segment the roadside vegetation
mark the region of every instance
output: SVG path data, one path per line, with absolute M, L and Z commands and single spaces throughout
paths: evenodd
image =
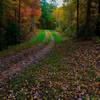
M 33 47 L 39 44 L 43 44 L 41 43 L 46 44 L 48 44 L 52 39 L 57 43 L 61 43 L 62 39 L 62 37 L 58 32 L 50 30 L 39 30 L 37 34 L 35 35 L 37 36 L 32 37 L 30 40 L 23 43 L 18 44 L 13 46 L 9 46 L 8 49 L 4 50 L 0 52 L 0 57 L 8 56 L 13 55 L 19 52 L 21 52 L 26 49 Z M 48 36 L 46 36 L 47 33 Z

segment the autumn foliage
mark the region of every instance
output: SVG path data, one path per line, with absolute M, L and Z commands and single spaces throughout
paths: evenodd
M 0 0 L 0 49 L 2 49 L 6 48 L 10 45 L 14 44 L 19 43 L 22 41 L 29 39 L 29 37 L 30 37 L 36 33 L 31 31 L 33 31 L 37 28 L 37 24 L 39 24 L 39 20 L 41 16 L 41 13 L 40 0 Z

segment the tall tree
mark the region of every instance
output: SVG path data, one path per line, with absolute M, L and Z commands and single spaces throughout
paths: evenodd
M 79 0 L 77 0 L 77 36 L 79 33 Z
M 87 11 L 86 20 L 86 24 L 87 28 L 89 28 L 91 19 L 91 0 L 87 0 Z
M 21 31 L 21 0 L 19 0 L 19 16 L 18 20 L 19 24 L 19 34 Z
M 98 13 L 96 26 L 96 32 L 97 36 L 99 36 L 100 38 L 100 0 L 98 0 Z
M 41 22 L 41 27 L 44 28 L 48 29 L 47 28 L 49 29 L 53 29 L 55 25 L 54 22 L 52 15 L 52 13 L 55 7 L 53 4 L 54 3 L 48 3 L 47 0 L 41 0 L 41 7 L 42 11 Z

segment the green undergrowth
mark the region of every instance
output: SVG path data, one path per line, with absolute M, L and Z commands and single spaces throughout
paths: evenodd
M 33 47 L 31 46 L 36 46 L 38 44 L 45 38 L 45 34 L 41 31 L 41 33 L 38 33 L 40 34 L 35 37 L 33 37 L 28 41 L 26 41 L 23 43 L 18 44 L 13 46 L 9 46 L 8 49 L 6 49 L 2 51 L 0 51 L 0 57 L 9 56 L 15 54 L 24 50 L 25 49 Z
M 42 42 L 43 42 L 43 41 L 45 38 L 45 31 L 44 30 L 40 30 L 38 34 L 33 38 L 32 37 L 31 41 L 32 44 L 36 44 Z
M 26 42 L 12 46 L 10 46 L 6 49 L 2 51 L 0 51 L 0 57 L 9 56 L 17 53 L 22 51 L 23 50 L 31 47 L 32 46 L 34 45 L 30 43 L 32 42 L 28 41 Z
M 0 57 L 9 56 L 15 54 L 24 50 L 25 49 L 29 48 L 33 46 L 35 46 L 41 43 L 44 44 L 48 44 L 51 40 L 52 42 L 52 38 L 56 43 L 61 43 L 62 39 L 62 38 L 57 32 L 48 30 L 39 30 L 39 34 L 38 32 L 37 35 L 31 38 L 30 40 L 23 43 L 12 46 L 9 46 L 8 49 L 1 51 L 0 52 Z M 51 34 L 47 39 L 45 35 L 45 34 L 47 31 L 51 33 Z
M 58 44 L 62 42 L 62 38 L 63 39 L 61 34 L 60 34 L 55 31 L 50 30 L 50 32 L 51 32 L 54 39 L 57 44 L 58 42 Z

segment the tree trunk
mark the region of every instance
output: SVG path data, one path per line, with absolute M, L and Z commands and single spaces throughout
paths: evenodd
M 86 23 L 87 28 L 90 24 L 91 16 L 91 0 L 87 0 L 87 10 Z
M 97 23 L 98 21 L 98 26 L 97 27 L 98 33 L 97 33 L 100 38 L 100 0 L 98 0 L 98 5 L 99 3 L 98 8 L 98 17 L 97 21 L 98 19 Z
M 77 0 L 77 36 L 79 33 L 79 0 Z
M 92 1 L 91 0 L 87 0 L 87 4 L 86 15 L 86 20 L 85 27 L 85 31 L 84 35 L 85 33 L 85 38 L 88 39 L 92 36 L 92 35 L 91 31 L 92 33 L 91 27 L 91 23 L 90 25 L 91 19 L 91 3 Z
M 18 20 L 19 26 L 19 34 L 21 31 L 21 16 L 20 12 L 21 8 L 21 0 L 19 0 L 19 16 Z
M 100 0 L 98 0 L 98 5 L 99 3 L 98 8 L 98 13 L 100 16 Z

